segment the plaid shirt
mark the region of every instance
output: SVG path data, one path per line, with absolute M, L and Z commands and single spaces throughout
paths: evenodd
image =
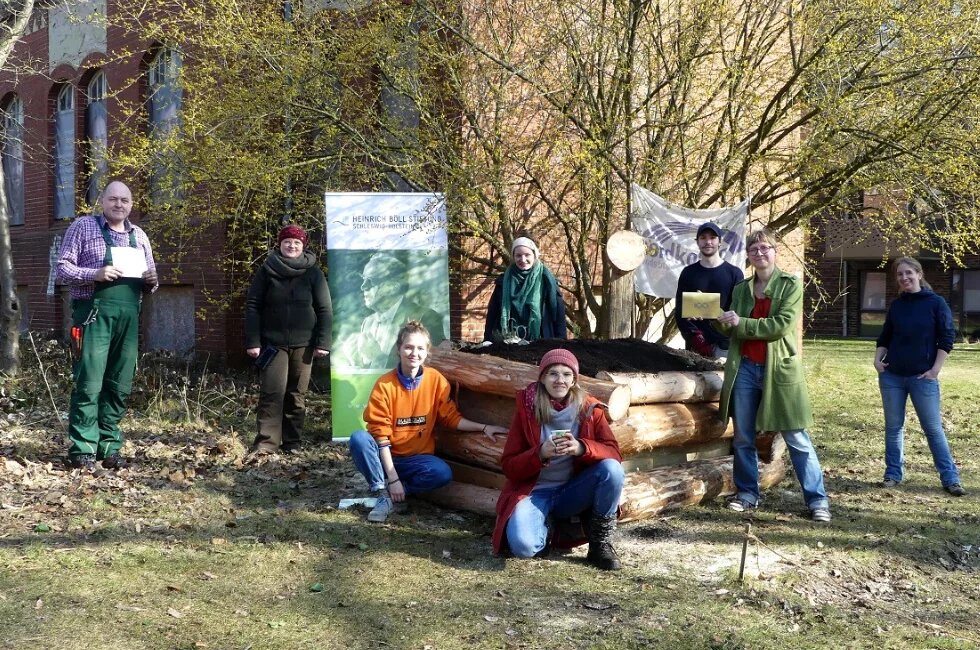
M 68 285 L 71 298 L 75 300 L 91 298 L 95 288 L 95 275 L 104 265 L 106 246 L 102 231 L 105 220 L 104 215 L 78 217 L 68 228 L 63 239 L 57 264 L 57 279 L 60 284 Z M 137 246 L 143 250 L 146 260 L 148 270 L 156 272 L 150 243 L 144 231 L 127 219 L 124 223 L 125 233 L 108 229 L 113 246 L 126 247 L 130 246 L 129 231 L 135 232 Z M 159 284 L 155 284 L 150 290 L 155 291 Z

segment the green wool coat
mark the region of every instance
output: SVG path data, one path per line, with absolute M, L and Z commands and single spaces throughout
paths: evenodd
M 726 424 L 731 415 L 731 392 L 742 360 L 741 347 L 744 340 L 766 340 L 767 350 L 764 384 L 756 422 L 757 431 L 783 431 L 803 429 L 813 424 L 812 408 L 797 347 L 797 333 L 802 311 L 803 295 L 802 282 L 793 275 L 782 272 L 776 267 L 764 294 L 772 299 L 769 316 L 761 319 L 749 318 L 755 303 L 752 276 L 739 283 L 734 288 L 731 309 L 741 316 L 737 327 L 727 327 L 714 323 L 731 338 L 720 404 L 719 416 Z

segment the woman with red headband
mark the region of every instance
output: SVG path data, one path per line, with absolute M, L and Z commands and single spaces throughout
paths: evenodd
M 309 383 L 313 358 L 327 356 L 330 346 L 332 311 L 328 285 L 315 255 L 306 250 L 307 234 L 299 225 L 286 225 L 278 234 L 278 247 L 273 249 L 255 275 L 246 298 L 246 354 L 260 361 L 260 392 L 257 413 L 257 435 L 252 447 L 252 457 L 283 451 L 294 452 L 299 450 L 305 416 L 305 393 Z

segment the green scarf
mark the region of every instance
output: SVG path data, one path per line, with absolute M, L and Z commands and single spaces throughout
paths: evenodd
M 503 289 L 500 332 L 509 332 L 526 323 L 527 330 L 521 337 L 529 341 L 541 338 L 543 284 L 553 279 L 551 274 L 540 261 L 536 260 L 529 270 L 522 271 L 513 264 L 505 272 L 502 284 Z M 548 296 L 549 303 L 552 297 Z
M 274 277 L 281 279 L 285 279 L 298 277 L 317 264 L 317 258 L 313 253 L 306 251 L 298 258 L 284 258 L 278 248 L 271 250 L 264 263 L 266 270 Z

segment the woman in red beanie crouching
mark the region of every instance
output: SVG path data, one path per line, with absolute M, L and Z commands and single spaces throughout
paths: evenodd
M 493 538 L 493 549 L 496 554 L 508 552 L 517 557 L 533 557 L 543 552 L 550 543 L 565 549 L 589 542 L 588 561 L 602 570 L 618 570 L 622 565 L 611 544 L 624 480 L 619 447 L 606 419 L 603 404 L 589 395 L 578 383 L 579 363 L 570 350 L 558 349 L 547 353 L 541 358 L 539 379 L 517 394 L 516 411 L 502 455 L 502 468 L 507 480 L 496 506 L 497 517 Z M 581 517 L 588 534 L 569 532 L 566 523 L 574 517 Z

